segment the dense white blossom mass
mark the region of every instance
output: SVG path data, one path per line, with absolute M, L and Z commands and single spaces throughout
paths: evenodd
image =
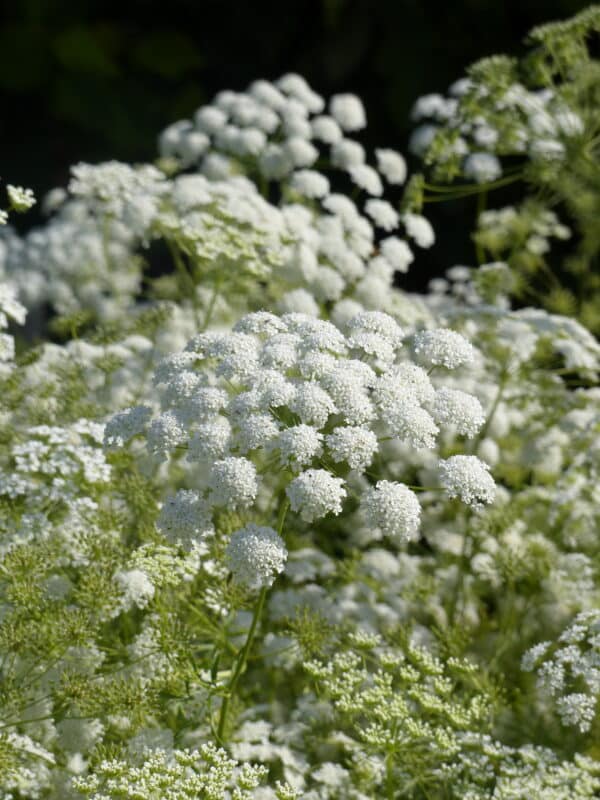
M 36 202 L 30 190 L 10 185 L 0 219 L 0 781 L 5 800 L 201 798 L 216 800 L 361 800 L 374 797 L 442 800 L 594 800 L 600 793 L 597 753 L 600 646 L 598 591 L 600 346 L 591 331 L 599 289 L 592 279 L 577 297 L 555 283 L 563 258 L 574 281 L 596 262 L 597 60 L 585 51 L 600 30 L 600 12 L 591 9 L 568 22 L 536 29 L 528 61 L 489 58 L 443 94 L 418 99 L 411 147 L 432 174 L 410 176 L 400 152 L 365 147 L 366 106 L 352 93 L 323 98 L 298 75 L 255 81 L 243 92 L 226 91 L 161 133 L 156 164 L 75 164 L 68 189 L 55 189 L 39 205 L 48 218 L 21 237 L 7 221 Z M 478 265 L 451 264 L 424 295 L 403 291 L 403 275 L 436 236 L 423 210 L 431 200 L 473 195 L 514 182 L 527 176 L 522 205 L 480 212 L 473 235 Z

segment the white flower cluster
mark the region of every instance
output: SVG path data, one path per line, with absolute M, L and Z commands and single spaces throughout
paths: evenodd
M 283 541 L 276 531 L 271 528 L 250 524 L 245 527 L 233 533 L 227 546 L 226 557 L 227 563 L 236 580 L 251 589 L 271 586 L 277 574 L 283 571 L 287 557 L 287 550 Z
M 415 258 L 408 240 L 418 247 L 431 247 L 435 238 L 431 225 L 421 214 L 397 212 L 399 199 L 390 195 L 407 178 L 404 157 L 391 149 L 377 149 L 371 167 L 362 144 L 346 135 L 365 126 L 365 114 L 360 100 L 351 94 L 332 97 L 329 114 L 323 113 L 325 102 L 297 75 L 288 75 L 273 84 L 257 80 L 245 93 L 223 92 L 196 113 L 193 121 L 178 121 L 161 135 L 161 151 L 184 169 L 200 161 L 200 173 L 175 174 L 172 163 L 165 172 L 150 164 L 135 167 L 113 160 L 99 165 L 79 164 L 73 167 L 69 194 L 56 189 L 47 199 L 46 210 L 54 213 L 48 224 L 20 237 L 10 231 L 0 252 L 0 268 L 18 285 L 20 297 L 29 308 L 47 302 L 62 316 L 86 310 L 100 320 L 117 320 L 136 311 L 135 304 L 143 285 L 144 247 L 157 239 L 165 240 L 174 256 L 183 308 L 201 308 L 205 326 L 213 314 L 230 319 L 262 303 L 256 279 L 264 280 L 278 310 L 319 316 L 325 308 L 336 322 L 343 322 L 364 307 L 412 316 L 420 312 L 393 287 L 394 273 L 406 272 Z M 331 169 L 341 176 L 332 190 Z M 330 164 L 318 172 L 316 161 Z M 196 313 L 196 328 L 203 319 Z
M 450 87 L 448 97 L 433 93 L 419 98 L 413 108 L 412 119 L 421 124 L 413 132 L 409 149 L 423 158 L 432 144 L 441 142 L 440 134 L 444 137 L 442 147 L 436 150 L 436 159 L 440 162 L 461 158 L 464 177 L 477 183 L 489 183 L 502 176 L 503 172 L 500 160 L 497 155 L 522 155 L 528 153 L 533 160 L 547 162 L 563 160 L 570 140 L 583 136 L 585 122 L 568 105 L 565 93 L 547 88 L 531 90 L 519 82 L 508 85 L 491 97 L 489 87 L 476 79 L 458 80 Z
M 29 309 L 48 301 L 60 314 L 71 314 L 84 308 L 98 314 L 101 318 L 113 318 L 123 313 L 140 286 L 140 269 L 132 254 L 133 232 L 119 215 L 112 217 L 97 217 L 84 200 L 72 200 L 61 207 L 47 225 L 32 229 L 22 238 L 12 234 L 4 239 L 5 249 L 0 254 L 0 267 L 18 288 L 20 299 Z
M 415 354 L 420 362 L 431 368 L 441 366 L 451 369 L 474 362 L 475 356 L 475 351 L 471 344 L 462 336 L 458 333 L 449 329 L 442 329 L 438 330 L 427 330 L 415 335 L 413 345 Z
M 36 201 L 33 191 L 28 188 L 7 184 L 7 194 L 12 209 L 17 212 L 22 213 L 28 210 L 34 206 Z
M 132 570 L 120 571 L 115 574 L 114 579 L 119 587 L 121 594 L 121 601 L 115 612 L 115 616 L 123 610 L 127 611 L 134 607 L 141 609 L 145 609 L 154 596 L 155 592 L 154 585 L 147 574 L 143 570 L 133 569 Z
M 376 486 L 367 491 L 363 505 L 367 520 L 392 538 L 403 543 L 412 540 L 418 536 L 421 512 L 421 506 L 414 492 L 402 484 L 383 480 L 378 482 Z
M 552 238 L 562 241 L 568 240 L 572 234 L 570 228 L 561 222 L 554 211 L 530 203 L 519 208 L 508 206 L 498 209 L 487 209 L 478 216 L 477 240 L 491 252 L 499 255 L 510 251 L 518 242 L 522 242 L 523 250 L 532 256 L 541 256 L 550 250 Z
M 2 333 L 9 325 L 9 319 L 20 325 L 24 323 L 26 315 L 26 309 L 17 299 L 17 293 L 14 287 L 10 284 L 0 282 L 0 374 L 3 374 L 6 369 L 10 369 L 10 367 L 15 355 L 15 344 L 14 337 L 7 333 Z
M 67 427 L 41 425 L 27 429 L 27 441 L 13 444 L 11 455 L 14 462 L 14 472 L 9 475 L 2 475 L 2 493 L 14 496 L 37 494 L 58 500 L 67 498 L 72 493 L 79 494 L 77 486 L 81 480 L 90 485 L 105 484 L 110 480 L 111 471 L 102 448 L 104 426 L 87 420 L 81 420 Z
M 101 213 L 121 217 L 132 213 L 130 208 L 132 204 L 140 203 L 142 198 L 146 198 L 146 203 L 153 204 L 166 189 L 165 175 L 155 167 L 147 165 L 136 168 L 121 162 L 111 161 L 98 165 L 81 163 L 72 167 L 72 178 L 69 185 L 70 192 L 76 197 L 82 198 Z
M 588 611 L 578 615 L 559 637 L 557 643 L 545 642 L 537 644 L 524 654 L 521 666 L 524 671 L 536 671 L 538 688 L 555 699 L 557 711 L 564 725 L 578 728 L 583 733 L 590 730 L 596 715 L 600 693 L 600 611 Z
M 597 568 L 600 344 L 579 322 L 537 309 L 510 310 L 513 247 L 535 267 L 551 237 L 567 239 L 556 218 L 537 204 L 482 222 L 492 260 L 477 269 L 455 264 L 427 295 L 408 295 L 393 287 L 394 274 L 408 270 L 416 248 L 433 244 L 432 226 L 393 197 L 407 173 L 400 154 L 379 149 L 371 160 L 352 135 L 366 126 L 364 108 L 353 95 L 337 95 L 328 105 L 296 76 L 256 83 L 245 93 L 223 92 L 193 117 L 163 133 L 161 166 L 77 165 L 69 196 L 55 193 L 44 204 L 51 220 L 22 239 L 7 228 L 0 239 L 0 330 L 24 321 L 25 305 L 46 299 L 66 317 L 52 322 L 68 344 L 18 342 L 0 341 L 0 502 L 0 684 L 0 750 L 10 764 L 0 763 L 0 785 L 24 800 L 82 795 L 99 798 L 201 797 L 276 800 L 350 800 L 427 791 L 431 798 L 589 800 L 599 795 L 600 768 L 581 754 L 594 751 L 600 674 Z M 437 121 L 436 148 L 447 122 L 455 139 L 451 156 L 475 181 L 494 179 L 494 129 L 475 120 L 477 148 L 466 151 L 453 123 L 462 103 L 433 97 L 420 101 L 418 114 Z M 170 259 L 160 279 L 141 272 L 156 257 Z M 579 730 L 576 742 L 561 737 L 560 721 Z M 515 671 L 514 655 L 528 649 L 521 665 L 536 677 Z M 498 702 L 497 690 L 509 677 L 514 689 Z M 288 782 L 257 786 L 267 772 Z M 522 746 L 505 746 L 517 730 Z M 574 620 L 554 642 L 563 620 Z M 407 193 L 419 195 L 418 178 Z
M 476 456 L 462 455 L 455 455 L 439 463 L 439 470 L 441 482 L 450 497 L 458 497 L 463 502 L 476 508 L 493 502 L 496 491 L 494 480 L 490 474 L 488 465 Z
M 405 182 L 406 166 L 402 155 L 390 149 L 376 149 L 376 167 L 369 166 L 363 145 L 345 135 L 366 126 L 365 112 L 359 99 L 352 95 L 336 95 L 329 102 L 329 114 L 324 114 L 325 101 L 313 91 L 299 75 L 287 75 L 274 83 L 255 81 L 245 93 L 221 92 L 210 105 L 199 108 L 192 121 L 179 121 L 162 132 L 159 145 L 163 156 L 177 158 L 183 167 L 199 162 L 201 173 L 212 181 L 232 180 L 232 174 L 241 171 L 253 180 L 280 183 L 280 206 L 295 245 L 288 248 L 284 277 L 299 287 L 288 291 L 279 303 L 282 310 L 308 312 L 313 303 L 306 290 L 320 302 L 338 301 L 351 290 L 357 301 L 368 308 L 389 309 L 393 272 L 405 272 L 415 256 L 406 242 L 394 235 L 383 239 L 371 225 L 387 235 L 403 225 L 407 237 L 421 247 L 431 247 L 435 237 L 430 223 L 418 214 L 399 215 L 390 201 L 383 199 L 384 179 L 391 188 Z M 345 192 L 332 192 L 329 177 L 315 168 L 316 161 L 329 161 L 332 168 L 346 174 L 350 185 Z M 353 185 L 365 193 L 364 214 L 350 197 Z
M 266 767 L 241 764 L 228 756 L 226 751 L 209 744 L 202 744 L 198 750 L 180 750 L 171 748 L 155 747 L 145 749 L 142 762 L 138 767 L 118 759 L 101 761 L 94 775 L 74 778 L 73 784 L 77 791 L 90 798 L 102 797 L 113 800 L 118 797 L 133 800 L 140 797 L 189 797 L 224 798 L 230 796 L 242 800 L 250 800 L 255 796 L 253 792 L 267 773 Z
M 454 426 L 462 433 L 473 435 L 485 420 L 478 400 L 467 393 L 442 388 L 436 392 L 424 370 L 410 361 L 402 330 L 392 318 L 380 312 L 361 312 L 349 321 L 347 337 L 330 323 L 297 313 L 279 317 L 265 311 L 244 316 L 231 332 L 206 332 L 193 337 L 185 352 L 166 358 L 158 367 L 154 378 L 161 392 L 163 411 L 150 420 L 147 408 L 133 408 L 115 415 L 106 426 L 108 444 L 121 444 L 144 428 L 148 447 L 160 460 L 186 451 L 188 463 L 203 462 L 201 496 L 180 492 L 163 507 L 158 527 L 185 540 L 210 527 L 208 509 L 251 509 L 258 497 L 264 465 L 279 461 L 291 509 L 310 522 L 341 513 L 348 490 L 345 477 L 349 469 L 365 472 L 379 450 L 379 438 L 395 438 L 415 447 L 434 449 L 440 424 Z M 365 513 L 375 526 L 401 543 L 416 537 L 419 523 L 419 501 L 407 486 L 383 481 L 365 495 Z M 492 501 L 494 485 L 486 467 L 474 457 L 457 457 L 441 464 L 445 485 L 453 496 L 461 496 L 468 503 Z M 418 352 L 451 368 L 473 357 L 473 347 L 459 334 L 441 330 L 432 333 Z M 239 541 L 236 550 L 251 539 L 249 534 Z
M 170 540 L 183 546 L 187 549 L 191 548 L 195 541 L 210 537 L 214 532 L 209 508 L 197 492 L 190 490 L 179 490 L 175 495 L 167 498 L 164 503 L 156 523 L 157 528 Z

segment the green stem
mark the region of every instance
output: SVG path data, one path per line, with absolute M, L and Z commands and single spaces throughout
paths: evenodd
M 509 185 L 522 179 L 521 173 L 510 176 L 507 176 L 494 182 L 480 185 L 465 185 L 465 188 L 459 187 L 450 187 L 447 193 L 442 193 L 437 190 L 440 196 L 426 196 L 422 199 L 424 203 L 439 202 L 445 202 L 471 196 L 474 194 L 479 194 L 483 191 L 489 191 Z
M 227 687 L 227 691 L 222 702 L 217 732 L 217 737 L 220 744 L 224 741 L 224 734 L 230 701 L 236 689 L 240 677 L 245 667 L 251 647 L 253 642 L 260 617 L 265 603 L 268 587 L 264 586 L 260 592 L 246 640 L 238 656 L 234 671 Z
M 462 591 L 464 574 L 468 571 L 470 560 L 469 560 L 471 537 L 466 530 L 463 536 L 463 540 L 457 568 L 458 572 L 448 612 L 448 620 L 450 628 L 454 627 L 456 620 L 456 615 L 458 608 L 460 596 Z
M 500 376 L 498 388 L 493 402 L 484 424 L 473 441 L 472 446 L 472 452 L 475 452 L 478 446 L 487 434 L 499 405 L 505 388 L 508 376 L 507 370 L 504 370 Z
M 485 211 L 487 198 L 487 190 L 483 190 L 478 196 L 477 201 L 476 224 L 477 226 L 481 214 Z M 479 265 L 485 263 L 485 249 L 477 239 L 475 240 L 476 257 Z
M 224 735 L 229 707 L 231 699 L 235 692 L 240 677 L 247 663 L 249 655 L 256 633 L 259 621 L 263 611 L 269 586 L 264 586 L 261 590 L 254 611 L 250 627 L 244 644 L 237 657 L 236 663 L 221 706 L 216 738 L 221 745 L 224 741 Z M 281 537 L 289 505 L 289 501 L 286 496 L 279 509 L 277 532 Z
M 516 177 L 522 177 L 523 173 L 522 167 L 516 166 L 505 171 L 503 176 L 495 180 L 480 184 L 470 183 L 457 183 L 446 186 L 438 184 L 431 184 L 427 182 L 423 182 L 423 187 L 430 191 L 441 193 L 452 193 L 458 190 L 465 190 L 486 191 L 499 185 L 503 185 L 508 178 L 512 179 Z
M 182 293 L 188 292 L 192 303 L 196 325 L 200 329 L 200 320 L 198 312 L 197 304 L 196 285 L 186 266 L 178 248 L 172 241 L 167 238 L 166 240 L 173 261 L 182 283 Z
M 389 752 L 387 756 L 386 761 L 386 796 L 388 800 L 393 800 L 394 796 L 394 784 L 393 761 L 393 752 Z
M 201 330 L 205 331 L 210 323 L 215 306 L 219 291 L 219 281 L 217 281 L 214 286 L 210 301 L 206 311 L 204 319 Z

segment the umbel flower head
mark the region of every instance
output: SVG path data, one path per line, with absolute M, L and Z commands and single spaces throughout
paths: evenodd
M 578 614 L 568 627 L 562 632 L 556 642 L 547 641 L 536 644 L 523 655 L 521 667 L 525 671 L 535 671 L 537 678 L 537 687 L 541 694 L 552 697 L 563 725 L 578 728 L 582 733 L 590 730 L 596 716 L 600 691 L 600 611 L 595 609 Z
M 149 451 L 159 460 L 186 457 L 197 487 L 194 493 L 183 491 L 164 504 L 158 525 L 165 534 L 184 543 L 211 529 L 211 515 L 235 509 L 250 521 L 267 496 L 285 492 L 292 512 L 310 523 L 341 512 L 350 493 L 346 476 L 367 471 L 379 450 L 380 439 L 397 439 L 415 448 L 435 448 L 440 424 L 454 424 L 470 436 L 483 422 L 480 405 L 469 394 L 456 392 L 442 404 L 424 369 L 413 363 L 403 332 L 393 318 L 381 312 L 361 312 L 349 321 L 347 336 L 329 322 L 295 312 L 277 316 L 263 311 L 246 315 L 231 330 L 200 333 L 191 340 L 184 352 L 166 358 L 157 368 L 155 378 L 162 400 L 162 410 L 147 421 L 145 411 L 122 411 L 107 423 L 108 443 L 115 446 L 143 429 Z M 382 481 L 358 498 L 372 524 L 402 544 L 417 537 L 421 509 L 415 493 L 403 484 Z M 456 468 L 444 471 L 446 488 L 469 503 L 491 501 L 494 484 L 482 461 L 475 470 L 466 456 L 456 457 Z M 252 584 L 239 566 L 243 549 L 269 561 L 276 542 L 265 533 L 268 528 L 252 526 L 239 530 L 231 544 L 232 571 L 248 584 Z M 445 357 L 447 365 L 463 362 L 474 349 L 458 333 L 451 339 L 454 362 Z M 434 357 L 447 352 L 436 343 Z M 466 458 L 471 470 L 458 469 Z M 261 579 L 274 573 L 270 566 Z
M 276 531 L 269 527 L 259 526 L 251 523 L 243 528 L 234 532 L 231 537 L 226 552 L 226 561 L 236 580 L 251 589 L 255 589 L 271 585 L 277 575 L 283 571 L 287 558 L 287 550 L 283 541 Z
M 366 113 L 360 98 L 351 94 L 334 95 L 327 104 L 300 76 L 288 73 L 273 83 L 262 80 L 254 81 L 245 92 L 220 92 L 211 103 L 198 109 L 191 120 L 179 120 L 163 131 L 159 138 L 160 155 L 175 169 L 198 168 L 198 174 L 182 176 L 189 183 L 200 180 L 223 183 L 246 180 L 260 187 L 266 198 L 280 207 L 292 243 L 287 247 L 282 270 L 276 276 L 286 289 L 279 301 L 280 310 L 319 314 L 314 302 L 338 302 L 344 297 L 354 297 L 363 307 L 390 310 L 395 294 L 392 278 L 395 271 L 406 272 L 414 258 L 410 245 L 396 232 L 403 229 L 405 237 L 424 249 L 433 245 L 435 237 L 432 227 L 420 214 L 397 214 L 398 197 L 392 196 L 406 179 L 406 164 L 402 155 L 391 149 L 377 149 L 372 160 L 362 144 L 351 136 L 366 126 Z

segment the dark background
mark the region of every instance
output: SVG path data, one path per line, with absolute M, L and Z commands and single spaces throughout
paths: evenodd
M 533 25 L 571 15 L 590 4 L 577 0 L 452 0 L 443 3 L 424 0 L 240 0 L 121 0 L 0 0 L 0 177 L 4 181 L 31 186 L 39 196 L 53 186 L 66 184 L 70 165 L 81 160 L 94 162 L 111 159 L 142 162 L 156 157 L 156 134 L 171 121 L 188 115 L 222 88 L 242 90 L 255 78 L 276 78 L 288 70 L 303 74 L 315 90 L 325 95 L 350 90 L 362 96 L 370 123 L 361 141 L 370 146 L 391 146 L 406 152 L 411 104 L 422 93 L 442 91 L 476 59 L 499 52 L 522 53 L 524 36 Z M 438 235 L 438 246 L 422 260 L 424 275 L 473 258 L 462 215 L 474 204 L 438 205 L 430 214 Z M 22 225 L 37 221 L 34 213 Z M 460 235 L 456 230 L 458 219 L 462 218 Z

